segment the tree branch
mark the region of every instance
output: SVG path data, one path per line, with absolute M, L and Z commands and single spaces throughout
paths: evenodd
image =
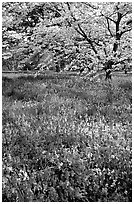
M 88 7 L 92 8 L 93 9 L 97 9 L 97 7 L 87 2 L 81 2 L 84 4 Z
M 47 7 L 46 6 L 47 10 L 51 10 L 50 11 L 55 13 L 58 14 L 59 18 L 61 15 L 61 13 L 57 10 L 55 9 L 57 8 Z
M 98 59 L 100 59 L 100 56 L 97 55 L 98 53 L 93 44 L 93 42 L 87 35 L 82 28 L 78 22 L 78 28 L 80 29 L 78 29 L 75 27 L 74 29 L 81 35 L 86 39 L 84 40 L 88 40 L 87 41 L 91 46 L 92 49 L 97 56 Z M 71 15 L 74 21 L 76 22 L 77 20 L 74 16 L 71 10 L 69 2 L 67 2 L 67 5 Z
M 123 30 L 120 34 L 121 37 L 123 34 L 132 30 L 132 28 L 129 29 L 124 31 Z
M 75 27 L 73 28 L 81 35 L 85 38 L 86 37 L 82 34 L 84 33 L 82 33 Z
M 128 60 L 128 58 L 127 58 L 120 60 L 116 62 L 114 62 L 114 65 L 116 65 Z
M 125 12 L 127 13 L 122 14 L 122 18 L 123 17 L 130 13 L 130 11 Z
M 116 24 L 116 21 L 111 18 L 107 16 L 105 16 L 101 11 L 101 15 L 105 17 L 107 19 L 108 19 Z
M 89 45 L 90 44 L 92 48 L 95 53 L 96 54 L 97 54 L 97 50 L 95 48 L 93 44 L 93 41 L 89 38 L 87 36 L 83 29 L 81 27 L 79 23 L 78 26 L 81 32 L 83 37 L 87 40 L 88 43 L 89 41 Z
M 73 14 L 71 10 L 69 2 L 67 2 L 67 5 L 71 15 L 74 21 L 78 21 L 77 20 Z
M 112 38 L 113 36 L 113 35 L 110 29 L 110 27 L 109 22 L 107 16 L 106 18 L 108 27 L 107 27 L 109 32 L 111 36 Z
M 107 17 L 109 20 L 115 23 L 116 23 L 116 21 L 109 17 Z
M 46 27 L 50 27 L 57 26 L 61 27 L 62 25 L 62 23 L 53 23 L 55 24 L 50 24 L 46 25 Z

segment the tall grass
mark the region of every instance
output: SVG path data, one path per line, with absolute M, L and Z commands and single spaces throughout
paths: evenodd
M 24 202 L 32 202 L 36 201 L 41 202 L 85 202 L 132 201 L 132 160 L 131 162 L 132 153 L 131 124 L 132 106 L 131 79 L 122 80 L 121 78 L 115 77 L 113 82 L 110 84 L 106 82 L 91 82 L 82 78 L 74 77 L 66 78 L 68 77 L 48 77 L 28 78 L 20 77 L 22 78 L 9 80 L 3 77 L 3 119 L 3 180 L 3 201 L 10 202 L 15 202 L 19 201 Z

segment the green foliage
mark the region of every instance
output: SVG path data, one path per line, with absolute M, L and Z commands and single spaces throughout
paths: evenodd
M 132 108 L 131 99 L 132 94 L 130 78 L 126 78 L 126 81 L 120 77 L 115 76 L 111 85 L 107 82 L 91 82 L 87 79 L 84 80 L 80 78 L 59 75 L 59 77 L 49 76 L 42 76 L 34 78 L 31 76 L 11 79 L 3 78 L 3 112 L 2 116 L 3 128 L 3 138 L 2 142 L 3 148 L 3 192 L 2 200 L 6 202 L 104 202 L 132 202 L 132 137 L 131 131 L 132 123 L 131 124 Z

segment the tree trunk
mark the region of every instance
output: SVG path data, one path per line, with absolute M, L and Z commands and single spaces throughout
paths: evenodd
M 105 80 L 110 79 L 111 79 L 111 77 L 112 65 L 115 63 L 111 60 L 110 60 L 106 62 L 104 68 L 106 76 L 105 74 Z

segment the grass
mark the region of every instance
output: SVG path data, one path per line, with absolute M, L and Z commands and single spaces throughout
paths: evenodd
M 87 78 L 84 79 L 78 76 L 67 76 L 61 74 L 57 76 L 39 76 L 35 78 L 31 76 L 26 77 L 12 78 L 3 77 L 2 81 L 3 85 L 2 89 L 3 93 L 3 112 L 2 116 L 3 128 L 3 193 L 2 200 L 6 202 L 96 202 L 101 201 L 110 202 L 128 202 L 132 201 L 132 133 L 132 91 L 131 76 L 114 76 L 112 83 L 108 83 L 103 80 L 99 82 L 97 80 L 92 82 Z

